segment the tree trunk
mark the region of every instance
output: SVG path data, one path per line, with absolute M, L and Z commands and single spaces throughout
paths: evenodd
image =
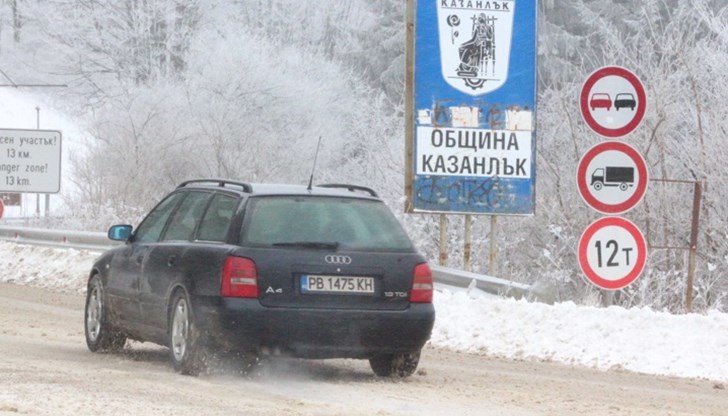
M 22 23 L 20 12 L 18 11 L 18 7 L 17 0 L 12 0 L 11 5 L 12 12 L 13 18 L 13 27 L 14 33 L 13 38 L 16 43 L 20 43 L 20 34 Z

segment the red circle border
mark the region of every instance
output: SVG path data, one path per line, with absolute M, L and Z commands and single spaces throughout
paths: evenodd
M 617 66 L 608 66 L 597 69 L 588 76 L 582 87 L 580 94 L 580 108 L 582 117 L 588 126 L 595 132 L 603 137 L 612 138 L 622 137 L 634 131 L 642 121 L 646 112 L 647 100 L 646 93 L 643 84 L 635 74 L 625 68 Z M 611 129 L 603 126 L 596 121 L 589 111 L 588 100 L 589 94 L 595 83 L 606 76 L 618 76 L 623 78 L 631 84 L 637 93 L 638 104 L 634 118 L 629 123 L 622 127 L 617 129 Z
M 644 197 L 648 186 L 649 178 L 645 160 L 637 150 L 631 146 L 625 143 L 616 141 L 605 141 L 597 144 L 591 147 L 582 157 L 577 168 L 577 187 L 581 196 L 585 203 L 597 211 L 604 214 L 611 215 L 615 215 L 624 213 L 630 210 L 639 204 Z M 606 204 L 596 199 L 589 191 L 589 186 L 586 177 L 586 170 L 590 162 L 599 154 L 606 151 L 619 151 L 627 155 L 636 165 L 640 180 L 634 193 L 630 198 L 623 202 L 618 204 Z
M 613 290 L 620 290 L 634 282 L 642 272 L 645 266 L 647 257 L 647 245 L 643 234 L 633 223 L 628 220 L 621 217 L 605 217 L 595 221 L 589 225 L 583 233 L 579 241 L 578 250 L 578 257 L 580 268 L 589 281 L 602 289 Z M 607 226 L 616 226 L 621 227 L 627 231 L 635 240 L 638 252 L 634 268 L 622 278 L 615 280 L 610 280 L 604 279 L 589 265 L 587 256 L 588 244 L 592 236 L 598 231 Z

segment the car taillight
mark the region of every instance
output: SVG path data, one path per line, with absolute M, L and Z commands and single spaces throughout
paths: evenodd
M 431 303 L 433 298 L 433 279 L 431 270 L 426 262 L 418 265 L 414 268 L 412 288 L 410 296 L 410 302 L 417 303 Z
M 257 269 L 255 263 L 251 260 L 247 258 L 230 256 L 226 260 L 223 267 L 221 286 L 221 296 L 226 297 L 233 297 L 254 298 L 258 298 Z

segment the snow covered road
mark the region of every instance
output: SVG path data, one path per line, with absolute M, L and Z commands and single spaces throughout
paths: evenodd
M 728 382 L 728 314 L 711 311 L 706 314 L 675 315 L 640 308 L 626 309 L 618 307 L 605 308 L 581 306 L 568 302 L 552 305 L 498 298 L 438 287 L 434 299 L 437 317 L 430 345 L 437 348 L 511 359 L 545 360 L 606 370 L 619 369 L 650 374 L 706 379 L 723 383 Z M 83 294 L 91 265 L 97 254 L 87 251 L 67 250 L 0 242 L 0 281 Z
M 166 349 L 146 344 L 131 343 L 121 354 L 93 354 L 86 349 L 83 334 L 83 295 L 77 291 L 62 293 L 52 289 L 0 282 L 0 415 L 84 415 L 89 414 L 122 415 L 134 414 L 155 415 L 197 414 L 314 415 L 531 415 L 629 415 L 652 416 L 677 415 L 724 416 L 728 403 L 728 392 L 722 382 L 634 374 L 620 370 L 604 371 L 547 362 L 506 359 L 458 352 L 427 346 L 417 374 L 405 380 L 388 380 L 374 377 L 365 361 L 347 360 L 312 361 L 273 359 L 266 361 L 250 375 L 236 373 L 233 363 L 225 363 L 212 374 L 196 378 L 175 374 L 168 362 Z

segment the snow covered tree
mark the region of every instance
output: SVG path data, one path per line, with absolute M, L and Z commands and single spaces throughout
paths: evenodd
M 85 154 L 74 157 L 80 199 L 104 207 L 148 207 L 161 193 L 181 180 L 196 176 L 223 176 L 252 181 L 306 182 L 319 136 L 324 137 L 316 176 L 322 181 L 360 182 L 378 189 L 395 210 L 401 203 L 404 167 L 404 2 L 393 0 L 357 0 L 324 3 L 312 0 L 192 0 L 16 0 L 0 4 L 0 53 L 3 70 L 29 81 L 64 82 L 70 86 L 58 95 L 67 108 L 86 119 L 94 140 Z M 626 139 L 647 159 L 651 177 L 707 181 L 701 217 L 696 308 L 726 307 L 728 260 L 728 211 L 721 199 L 728 191 L 723 141 L 728 130 L 725 112 L 728 54 L 728 7 L 723 0 L 643 0 L 545 0 L 539 2 L 537 207 L 535 216 L 498 219 L 499 275 L 528 283 L 554 282 L 563 299 L 589 299 L 596 291 L 582 279 L 574 252 L 581 232 L 597 215 L 584 206 L 574 186 L 575 168 L 583 152 L 603 139 L 590 132 L 579 116 L 577 96 L 587 74 L 604 65 L 621 65 L 636 72 L 648 89 L 648 112 L 641 127 Z M 644 228 L 652 245 L 683 245 L 688 234 L 690 189 L 654 184 L 641 206 L 626 215 Z M 620 294 L 620 303 L 679 310 L 683 301 L 686 256 L 682 250 L 653 250 L 643 279 Z M 428 258 L 437 258 L 437 216 L 401 216 Z M 473 230 L 475 253 L 486 253 L 490 236 L 487 218 L 476 218 Z M 453 266 L 460 266 L 462 219 L 451 219 L 450 254 Z M 474 255 L 475 271 L 488 271 L 487 255 Z

